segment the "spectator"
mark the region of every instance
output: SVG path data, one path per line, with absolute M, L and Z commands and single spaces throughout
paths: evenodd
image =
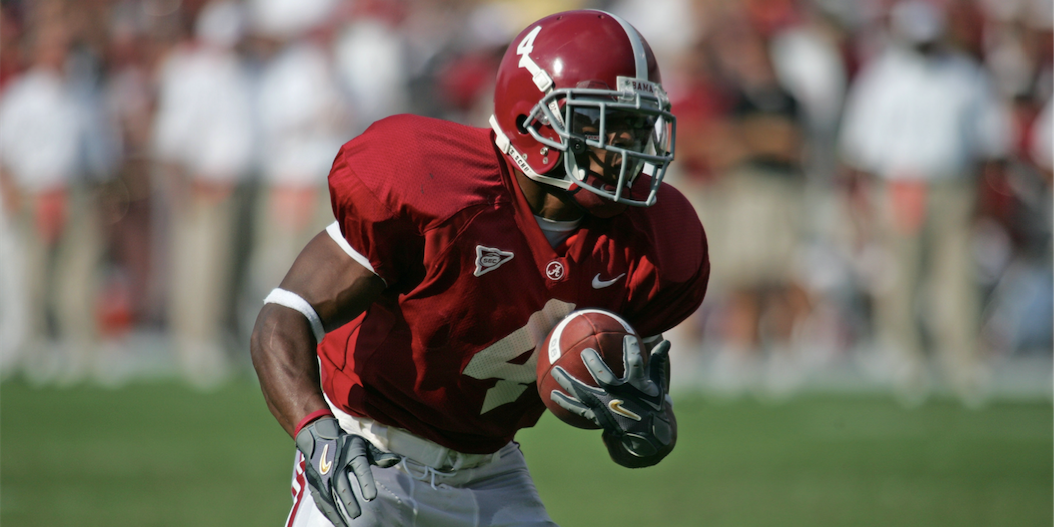
M 256 85 L 255 112 L 259 141 L 258 156 L 260 183 L 254 215 L 254 238 L 244 299 L 247 328 L 251 328 L 260 302 L 272 285 L 280 280 L 303 246 L 331 220 L 326 176 L 333 161 L 333 153 L 350 135 L 350 115 L 337 86 L 326 42 L 317 30 L 332 12 L 322 9 L 312 18 L 276 19 L 274 15 L 284 12 L 280 5 L 286 0 L 263 0 L 251 3 L 254 39 L 261 63 Z
M 4 202 L 4 211 L 13 219 L 18 235 L 16 252 L 25 258 L 4 272 L 17 272 L 21 267 L 25 298 L 25 341 L 17 354 L 26 364 L 27 374 L 37 381 L 75 381 L 88 371 L 96 345 L 95 321 L 92 310 L 100 242 L 95 206 L 83 175 L 81 143 L 86 137 L 84 113 L 75 98 L 66 69 L 70 50 L 69 30 L 59 2 L 40 2 L 28 14 L 37 23 L 31 39 L 31 63 L 29 69 L 9 82 L 0 101 L 0 189 Z M 14 325 L 20 317 L 15 313 Z
M 406 33 L 399 28 L 404 14 L 401 2 L 382 2 L 370 1 L 360 3 L 349 22 L 339 29 L 333 44 L 333 67 L 341 87 L 349 101 L 354 119 L 353 133 L 360 133 L 371 123 L 381 118 L 406 111 L 409 104 L 406 53 Z
M 801 104 L 803 121 L 809 144 L 807 164 L 809 176 L 828 184 L 833 173 L 834 159 L 833 145 L 847 87 L 847 73 L 839 49 L 841 30 L 832 15 L 817 7 L 803 7 L 802 21 L 774 33 L 770 46 L 773 62 L 779 81 Z
M 846 163 L 861 177 L 867 191 L 867 208 L 861 206 L 852 212 L 862 218 L 860 224 L 875 230 L 864 235 L 878 242 L 882 249 L 881 274 L 874 285 L 875 325 L 880 345 L 897 356 L 896 384 L 904 402 L 917 405 L 927 394 L 931 383 L 917 314 L 932 327 L 935 347 L 948 384 L 966 401 L 973 403 L 981 396 L 984 378 L 977 345 L 980 311 L 978 293 L 975 286 L 970 243 L 979 163 L 1001 158 L 1007 152 L 1007 129 L 1003 110 L 991 91 L 989 77 L 972 58 L 941 43 L 945 28 L 944 14 L 928 2 L 908 1 L 895 5 L 890 16 L 893 39 L 881 55 L 865 67 L 851 87 L 839 144 Z M 926 304 L 916 303 L 918 293 L 926 295 Z
M 717 30 L 720 38 L 719 63 L 733 87 L 730 135 L 723 173 L 720 177 L 720 220 L 711 223 L 714 273 L 723 277 L 728 290 L 723 314 L 722 335 L 724 347 L 716 368 L 730 388 L 737 389 L 763 379 L 754 379 L 762 363 L 767 363 L 764 382 L 781 393 L 796 385 L 794 330 L 808 312 L 809 300 L 798 279 L 794 265 L 796 250 L 804 238 L 804 174 L 802 169 L 803 119 L 799 102 L 778 80 L 766 41 L 753 25 L 736 21 Z
M 153 141 L 155 152 L 164 174 L 166 195 L 169 200 L 171 229 L 167 259 L 170 266 L 168 314 L 177 363 L 189 382 L 200 388 L 213 387 L 230 373 L 224 329 L 231 289 L 230 276 L 233 255 L 233 235 L 237 211 L 234 192 L 249 171 L 252 148 L 250 93 L 242 62 L 234 47 L 241 37 L 243 20 L 239 4 L 220 1 L 206 4 L 196 20 L 194 41 L 177 47 L 163 62 L 159 78 L 159 106 L 154 124 Z

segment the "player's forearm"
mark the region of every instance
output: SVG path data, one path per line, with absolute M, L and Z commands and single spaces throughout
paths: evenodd
M 280 424 L 292 438 L 296 425 L 308 414 L 327 407 L 321 392 L 315 340 L 307 320 L 299 313 L 276 304 L 266 304 L 259 315 L 250 340 L 250 353 L 267 405 Z
M 317 352 L 317 341 L 325 331 L 332 331 L 361 314 L 378 298 L 385 288 L 385 282 L 351 257 L 323 230 L 303 249 L 280 285 L 281 293 L 276 297 L 269 296 L 257 319 L 250 342 L 251 355 L 268 406 L 284 429 L 292 436 L 301 420 L 313 412 L 327 408 L 320 386 Z M 317 329 L 320 336 L 316 337 L 312 324 L 322 324 Z

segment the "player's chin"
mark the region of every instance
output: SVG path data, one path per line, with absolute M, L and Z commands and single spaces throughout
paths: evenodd
M 575 193 L 574 200 L 592 216 L 603 219 L 611 218 L 624 212 L 629 207 L 625 204 L 616 202 L 588 191 Z

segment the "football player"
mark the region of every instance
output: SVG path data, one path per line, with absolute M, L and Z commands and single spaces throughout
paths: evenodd
M 530 25 L 511 43 L 499 67 L 490 130 L 408 115 L 382 119 L 340 149 L 328 178 L 335 222 L 306 246 L 278 288 L 266 298 L 252 336 L 251 353 L 268 407 L 297 445 L 290 525 L 553 525 L 535 489 L 514 436 L 519 429 L 534 425 L 545 408 L 536 387 L 534 348 L 560 319 L 579 307 L 603 308 L 620 314 L 638 330 L 653 353 L 647 371 L 632 370 L 624 379 L 600 371 L 601 390 L 586 390 L 574 379 L 562 379 L 574 396 L 559 403 L 603 427 L 602 439 L 614 461 L 628 467 L 651 466 L 670 453 L 676 441 L 676 424 L 666 389 L 667 342 L 660 335 L 694 313 L 704 297 L 709 271 L 705 233 L 688 200 L 662 180 L 673 155 L 675 123 L 653 53 L 642 36 L 625 21 L 602 11 L 582 10 L 551 15 Z M 613 414 L 607 403 L 617 396 L 640 420 Z

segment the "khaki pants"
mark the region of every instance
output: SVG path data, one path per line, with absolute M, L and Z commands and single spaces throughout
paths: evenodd
M 95 303 L 99 280 L 99 266 L 102 255 L 102 238 L 95 199 L 89 188 L 68 188 L 65 194 L 65 217 L 53 238 L 49 239 L 38 219 L 43 200 L 40 195 L 27 195 L 17 219 L 17 229 L 24 252 L 23 266 L 26 301 L 25 317 L 27 345 L 22 358 L 31 366 L 31 375 L 80 377 L 90 365 L 97 342 Z
M 715 187 L 701 212 L 709 239 L 712 273 L 725 287 L 748 288 L 769 285 L 783 285 L 793 282 L 795 273 L 795 254 L 803 238 L 804 216 L 804 182 L 802 178 L 755 168 L 744 167 L 730 172 Z
M 234 253 L 233 240 L 237 209 L 233 192 L 195 192 L 191 191 L 172 210 L 171 231 L 169 311 L 170 327 L 178 366 L 190 382 L 201 387 L 210 387 L 225 378 L 229 370 L 229 363 L 224 343 L 227 336 L 225 330 L 227 310 L 232 289 L 230 276 Z
M 900 356 L 907 370 L 917 372 L 923 368 L 926 360 L 916 306 L 922 307 L 922 320 L 931 331 L 935 351 L 952 387 L 961 389 L 973 381 L 977 366 L 980 316 L 979 295 L 974 279 L 970 242 L 976 192 L 971 179 L 958 178 L 953 180 L 930 183 L 908 183 L 886 182 L 878 183 L 873 194 L 878 236 L 888 259 L 877 288 L 875 322 L 879 340 Z
M 245 298 L 241 309 L 242 325 L 247 329 L 251 328 L 266 295 L 281 282 L 296 258 L 310 240 L 333 221 L 333 217 L 328 192 L 324 186 L 312 187 L 288 187 L 274 186 L 261 189 L 255 210 L 253 249 L 249 264 L 249 277 L 245 286 Z

